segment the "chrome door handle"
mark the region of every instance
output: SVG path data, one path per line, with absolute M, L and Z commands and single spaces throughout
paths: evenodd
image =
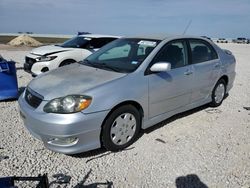
M 193 72 L 189 70 L 188 70 L 184 72 L 185 75 L 189 75 L 193 74 Z

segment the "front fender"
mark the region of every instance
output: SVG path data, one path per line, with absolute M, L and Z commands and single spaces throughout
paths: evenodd
M 136 79 L 132 73 L 117 79 L 98 87 L 84 93 L 85 94 L 90 96 L 93 97 L 91 105 L 85 110 L 81 112 L 86 113 L 92 113 L 100 111 L 109 110 L 113 109 L 114 107 L 123 102 L 130 101 L 134 101 L 140 104 L 143 109 L 144 113 L 144 118 L 148 118 L 148 84 L 147 77 L 143 76 L 144 75 L 140 76 L 139 77 L 137 73 L 136 77 Z

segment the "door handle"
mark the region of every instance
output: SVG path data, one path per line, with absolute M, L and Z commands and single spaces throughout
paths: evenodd
M 184 75 L 189 75 L 193 74 L 193 71 L 188 70 L 184 72 Z

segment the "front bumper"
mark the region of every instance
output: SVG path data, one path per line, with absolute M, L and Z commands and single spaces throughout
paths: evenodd
M 30 106 L 25 100 L 22 93 L 18 101 L 20 109 L 20 113 L 23 120 L 25 126 L 33 136 L 43 141 L 44 145 L 49 149 L 58 152 L 66 154 L 72 154 L 79 153 L 87 151 L 101 147 L 100 139 L 101 127 L 102 123 L 109 111 L 105 111 L 88 114 L 85 114 L 81 112 L 70 114 L 60 114 L 46 113 L 42 111 L 43 106 L 47 103 L 44 100 L 37 109 Z M 77 138 L 77 140 L 71 143 L 67 144 L 61 144 L 57 141 L 53 143 L 53 140 L 64 139 L 68 138 Z
M 42 56 L 31 54 L 29 54 L 25 57 L 24 70 L 25 71 L 33 75 L 34 76 L 36 76 L 47 71 L 57 68 L 59 66 L 58 63 L 58 58 L 53 59 L 55 60 L 47 61 L 41 61 L 37 62 L 36 59 Z
M 31 71 L 32 67 L 36 62 L 35 56 L 30 56 L 32 57 L 28 56 L 25 56 L 24 68 L 24 72 L 25 71 L 29 73 L 33 73 Z

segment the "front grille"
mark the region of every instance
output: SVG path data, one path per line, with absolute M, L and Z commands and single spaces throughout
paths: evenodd
M 37 94 L 30 89 L 28 87 L 25 92 L 25 99 L 28 104 L 34 108 L 37 108 L 41 103 L 43 99 L 43 97 L 38 94 Z
M 32 67 L 35 62 L 36 64 L 36 60 L 32 58 L 26 56 L 25 59 L 24 70 L 30 72 Z

